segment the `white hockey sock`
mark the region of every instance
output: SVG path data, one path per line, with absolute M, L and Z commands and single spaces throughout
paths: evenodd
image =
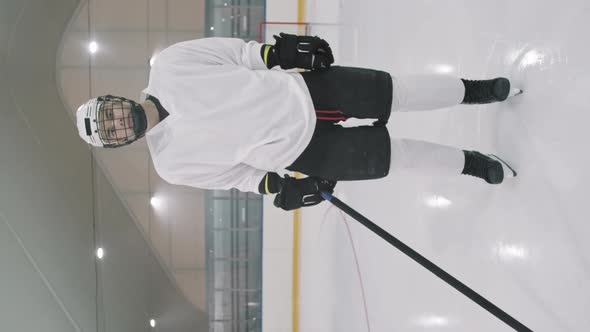
M 419 111 L 439 109 L 460 104 L 463 101 L 465 93 L 465 87 L 461 79 L 452 76 L 436 75 L 420 75 L 418 76 L 393 77 L 393 96 L 392 111 Z
M 391 144 L 391 159 L 390 172 L 403 171 L 413 171 L 427 175 L 441 175 L 445 176 L 461 174 L 465 163 L 465 158 L 463 150 L 453 147 L 421 141 L 406 139 L 392 139 Z

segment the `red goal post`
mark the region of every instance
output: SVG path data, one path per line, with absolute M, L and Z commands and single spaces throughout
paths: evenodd
M 310 33 L 311 23 L 303 22 L 280 22 L 264 21 L 259 23 L 259 29 L 258 42 L 263 43 L 270 43 L 274 44 L 273 35 L 277 35 L 282 32 L 299 35 L 309 35 Z
M 351 53 L 349 49 L 345 50 L 340 48 L 340 35 L 344 26 L 334 23 L 297 22 L 262 21 L 259 25 L 259 29 L 258 42 L 270 44 L 274 45 L 275 41 L 272 35 L 277 35 L 282 32 L 291 34 L 317 36 L 324 39 L 329 42 L 331 48 L 335 54 L 337 63 L 342 63 L 342 61 L 349 62 L 349 59 L 343 58 L 343 51 Z
M 282 32 L 299 35 L 316 35 L 327 40 L 330 39 L 330 43 L 337 43 L 337 37 L 340 25 L 333 23 L 296 22 L 286 22 L 264 21 L 259 23 L 259 32 L 258 41 L 262 43 L 269 43 L 274 44 L 273 35 L 277 35 Z

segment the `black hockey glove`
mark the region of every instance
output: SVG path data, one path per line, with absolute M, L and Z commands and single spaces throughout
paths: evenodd
M 279 64 L 282 69 L 291 69 L 296 68 L 314 70 L 329 68 L 334 61 L 332 51 L 328 43 L 324 40 L 316 36 L 298 36 L 284 33 L 280 33 L 280 36 L 274 36 L 276 42 L 274 48 L 277 54 Z
M 297 209 L 303 207 L 316 205 L 325 200 L 320 193 L 325 192 L 333 193 L 336 182 L 334 181 L 325 180 L 315 177 L 309 177 L 301 179 L 297 179 L 286 175 L 282 185 L 281 191 L 276 196 L 274 202 L 275 206 L 287 211 Z

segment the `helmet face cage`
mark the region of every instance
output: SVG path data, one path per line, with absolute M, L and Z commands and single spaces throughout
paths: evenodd
M 136 105 L 134 101 L 119 97 L 106 96 L 98 98 L 99 104 L 97 111 L 97 132 L 105 147 L 112 147 L 126 145 L 142 137 L 144 133 L 136 133 L 134 124 L 133 109 Z
M 99 146 L 109 148 L 113 148 L 127 145 L 139 139 L 144 136 L 147 128 L 147 119 L 142 107 L 138 103 L 125 98 L 108 95 L 96 98 L 91 100 L 81 107 L 83 113 L 77 115 L 80 117 L 78 126 L 82 137 L 89 143 L 95 146 Z

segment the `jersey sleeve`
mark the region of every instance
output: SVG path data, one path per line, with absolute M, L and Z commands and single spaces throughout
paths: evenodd
M 210 173 L 192 174 L 186 174 L 184 175 L 176 173 L 171 178 L 165 179 L 170 183 L 174 184 L 190 186 L 202 189 L 222 190 L 237 189 L 243 192 L 248 192 L 259 193 L 258 189 L 260 183 L 268 172 L 243 164 L 239 164 L 228 169 Z
M 186 41 L 175 44 L 165 50 L 160 54 L 169 62 L 178 63 L 191 62 L 195 64 L 208 65 L 232 65 L 243 66 L 253 70 L 259 70 L 268 69 L 262 58 L 261 53 L 262 44 L 254 41 L 246 42 L 241 39 L 233 38 L 228 38 L 212 37 Z

